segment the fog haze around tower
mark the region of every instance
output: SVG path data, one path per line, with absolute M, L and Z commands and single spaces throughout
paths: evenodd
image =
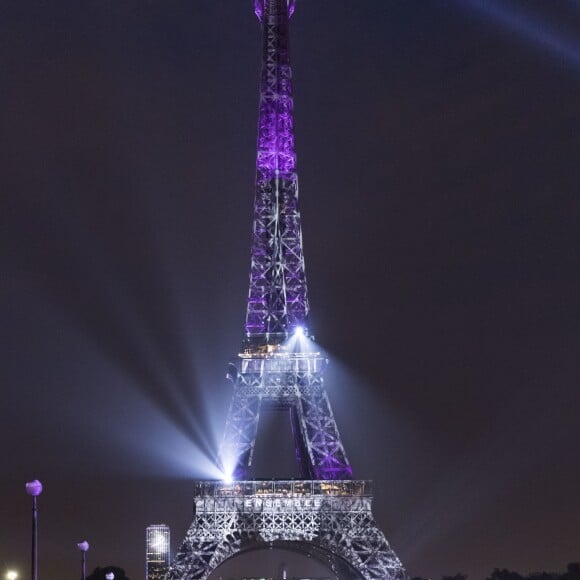
M 559 569 L 578 559 L 580 504 L 578 354 L 580 123 L 578 108 L 580 14 L 574 1 L 335 2 L 302 0 L 293 18 L 292 41 L 300 196 L 313 333 L 332 358 L 328 380 L 334 410 L 355 473 L 376 482 L 376 517 L 411 574 L 435 578 L 460 571 L 481 579 L 496 566 L 520 570 Z M 193 478 L 214 477 L 214 459 L 231 393 L 223 365 L 239 347 L 245 310 L 254 172 L 260 46 L 256 20 L 246 1 L 52 2 L 8 0 L 1 7 L 0 207 L 2 400 L 0 494 L 0 561 L 28 575 L 30 506 L 22 485 L 37 477 L 45 486 L 39 501 L 39 554 L 42 579 L 78 574 L 77 542 L 84 537 L 91 543 L 87 568 L 119 564 L 132 579 L 143 577 L 144 529 L 149 522 L 165 521 L 179 539 L 190 522 Z M 281 477 L 293 468 L 291 456 L 258 449 L 260 463 Z M 265 424 L 264 434 L 283 439 L 283 434 Z

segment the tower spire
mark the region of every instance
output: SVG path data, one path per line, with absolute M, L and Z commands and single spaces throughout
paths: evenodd
M 262 17 L 268 0 L 254 0 L 255 13 L 260 21 L 262 21 Z M 286 3 L 288 12 L 288 16 L 291 17 L 294 11 L 295 7 L 296 0 L 286 0 Z
M 289 53 L 289 19 L 294 10 L 295 0 L 255 0 L 255 11 L 262 25 L 263 41 L 257 148 L 254 217 L 249 290 L 246 320 L 246 346 L 252 348 L 283 343 L 297 326 L 306 326 L 309 311 L 298 204 L 298 184 L 294 138 L 292 75 Z

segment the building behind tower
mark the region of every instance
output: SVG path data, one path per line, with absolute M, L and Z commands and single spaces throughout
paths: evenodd
M 164 524 L 151 525 L 146 528 L 146 580 L 163 580 L 168 570 L 170 562 L 170 528 Z

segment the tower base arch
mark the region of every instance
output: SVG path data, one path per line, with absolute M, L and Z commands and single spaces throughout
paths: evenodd
M 372 512 L 372 495 L 371 482 L 362 480 L 247 480 L 230 483 L 211 481 L 195 483 L 194 506 L 194 519 L 167 575 L 167 580 L 206 580 L 215 569 L 228 559 L 247 551 L 269 547 L 281 547 L 307 554 L 327 563 L 340 579 L 358 579 L 405 580 L 405 571 L 399 559 L 376 524 Z

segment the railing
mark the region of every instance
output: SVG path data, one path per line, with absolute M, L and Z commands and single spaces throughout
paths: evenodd
M 243 373 L 268 373 L 291 372 L 322 373 L 327 363 L 327 359 L 317 353 L 316 354 L 290 355 L 282 355 L 275 358 L 242 358 L 240 371 Z
M 195 483 L 195 497 L 211 497 L 215 498 L 257 496 L 282 497 L 333 496 L 368 497 L 372 495 L 372 482 L 368 480 L 246 480 L 229 483 L 218 481 L 203 481 Z

